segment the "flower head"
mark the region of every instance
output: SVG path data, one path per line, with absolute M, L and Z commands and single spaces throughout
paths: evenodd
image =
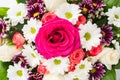
M 81 31 L 80 29 L 80 35 L 81 39 L 80 37 L 81 41 L 82 48 L 86 48 L 84 49 L 89 50 L 93 47 L 98 47 L 96 46 L 100 45 L 100 40 L 101 36 L 102 36 L 100 32 L 101 32 L 100 28 L 98 28 L 96 24 L 92 24 L 89 20 L 87 23 L 88 24 L 82 25 L 81 23 L 80 27 Z
M 97 11 L 98 9 L 103 7 L 104 6 L 105 6 L 103 1 L 101 0 L 83 0 L 79 5 L 81 10 L 82 10 L 83 13 L 93 13 Z
M 0 38 L 3 37 L 4 33 L 5 35 L 6 30 L 6 26 L 7 26 L 5 22 L 4 21 L 0 19 Z
M 30 72 L 29 74 L 29 78 L 26 80 L 44 80 L 42 78 L 43 76 L 41 74 L 33 72 Z
M 106 11 L 106 15 L 108 16 L 108 24 L 113 24 L 118 27 L 120 27 L 120 7 L 114 7 L 116 6 L 112 7 L 110 10 L 109 8 L 107 13 Z
M 92 70 L 90 70 L 90 80 L 101 80 L 101 79 L 104 75 L 105 71 L 106 72 L 102 63 L 95 63 L 93 66 Z
M 40 28 L 38 33 L 35 39 L 35 41 L 36 47 L 39 53 L 43 56 L 45 57 L 43 58 L 49 59 L 53 57 L 64 56 L 64 57 L 68 55 L 74 50 L 79 48 L 80 46 L 80 39 L 78 29 L 77 29 L 68 21 L 64 19 L 59 18 L 55 18 L 49 21 Z
M 101 29 L 102 31 L 102 43 L 105 44 L 109 45 L 111 42 L 113 38 L 113 36 L 112 27 L 105 25 L 103 25 Z
M 40 5 L 38 4 L 28 9 L 28 13 L 27 16 L 30 20 L 31 16 L 33 18 L 37 18 L 41 17 L 42 13 L 43 15 L 44 9 L 43 5 Z
M 43 5 L 43 0 L 29 0 L 26 5 L 28 5 L 26 6 L 30 8 L 38 4 L 41 5 Z
M 16 48 L 21 48 L 23 45 L 25 41 L 25 40 L 22 34 L 18 32 L 16 32 L 13 36 L 12 41 L 16 46 Z
M 75 24 L 78 19 L 78 16 L 82 15 L 80 14 L 81 10 L 79 10 L 79 6 L 75 4 L 71 4 L 66 3 L 62 4 L 58 9 L 56 9 L 55 13 L 58 17 L 63 18 L 68 20 L 74 24 Z
M 10 20 L 12 24 L 12 26 L 15 26 L 19 23 L 23 24 L 24 22 L 24 20 L 27 14 L 27 9 L 25 5 L 26 4 L 19 3 L 21 4 L 18 4 L 10 8 L 7 13 L 8 16 L 6 17 L 10 18 Z
M 8 76 L 9 80 L 17 80 L 15 79 L 20 80 L 27 80 L 28 78 L 28 70 L 27 69 L 22 67 L 18 64 L 14 64 L 14 66 L 10 65 L 7 71 L 8 75 L 7 73 L 7 78 Z
M 17 54 L 19 55 L 14 56 L 13 60 L 17 65 L 20 61 L 22 67 L 26 67 L 28 64 L 25 58 L 26 57 L 21 54 Z

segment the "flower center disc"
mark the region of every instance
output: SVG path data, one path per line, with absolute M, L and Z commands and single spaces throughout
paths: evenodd
M 71 16 L 73 16 L 71 12 L 66 12 L 65 15 L 66 18 L 69 19 L 73 17 Z
M 17 75 L 21 77 L 23 75 L 22 70 L 19 70 L 15 73 L 17 73 Z

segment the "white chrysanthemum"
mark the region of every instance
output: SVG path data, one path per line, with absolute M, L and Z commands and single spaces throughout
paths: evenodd
M 55 13 L 58 17 L 67 19 L 68 20 L 74 24 L 75 24 L 78 19 L 78 16 L 82 14 L 80 14 L 81 10 L 80 10 L 78 5 L 74 4 L 63 3 L 58 9 L 56 9 Z
M 108 48 L 107 47 L 103 48 L 102 52 L 99 54 L 97 56 L 100 62 L 104 64 L 107 68 L 107 69 L 111 70 L 109 69 L 112 69 L 112 65 L 116 65 L 119 61 L 120 57 L 120 52 L 119 51 L 112 48 Z
M 8 17 L 8 19 L 9 17 L 12 23 L 12 26 L 15 26 L 19 23 L 23 24 L 24 22 L 24 18 L 26 17 L 27 13 L 27 9 L 25 5 L 26 4 L 19 3 L 21 4 L 18 4 L 10 8 L 7 13 Z
M 33 41 L 34 43 L 34 40 L 39 29 L 42 25 L 43 24 L 39 21 L 35 19 L 31 18 L 30 21 L 28 21 L 26 25 L 25 24 L 22 30 L 25 38 L 25 39 L 29 41 L 27 42 L 32 42 Z
M 24 45 L 24 49 L 21 51 L 23 51 L 22 55 L 25 56 L 25 57 L 27 61 L 31 67 L 35 67 L 40 64 L 41 56 L 40 56 L 38 52 L 37 54 L 37 51 L 33 49 L 31 49 L 33 48 L 28 45 Z
M 43 64 L 44 65 L 46 66 L 47 70 L 51 73 L 60 74 L 64 74 L 64 72 L 68 70 L 69 62 L 69 61 L 68 57 L 62 58 L 64 57 L 55 57 L 57 58 L 52 58 L 44 61 Z
M 80 36 L 82 48 L 86 48 L 84 49 L 89 50 L 93 47 L 91 46 L 97 47 L 100 43 L 100 37 L 102 36 L 100 28 L 99 27 L 98 29 L 96 24 L 92 24 L 89 20 L 87 23 L 88 24 L 83 25 L 80 25 Z
M 108 9 L 108 12 L 106 14 L 108 17 L 108 24 L 113 24 L 118 27 L 120 27 L 120 7 L 115 7 L 115 5 L 112 9 Z
M 62 75 L 54 74 L 47 74 L 43 76 L 43 80 L 64 80 L 64 77 Z
M 20 66 L 20 64 L 14 64 L 14 66 L 10 65 L 7 71 L 7 76 L 9 79 L 10 80 L 27 80 L 28 78 L 28 70 L 27 69 Z
M 88 74 L 89 70 L 93 69 L 92 68 L 92 63 L 87 60 L 82 61 L 84 60 L 82 60 L 79 64 L 77 64 L 75 71 L 83 72 L 87 72 Z
M 88 79 L 89 77 L 89 73 L 87 72 L 81 72 L 78 70 L 77 70 L 73 72 L 69 72 L 68 74 L 64 75 L 65 80 L 90 80 Z

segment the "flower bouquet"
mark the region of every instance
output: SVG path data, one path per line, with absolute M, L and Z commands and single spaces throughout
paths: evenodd
M 120 1 L 118 0 L 61 0 L 17 0 L 18 4 L 17 4 L 10 8 L 5 8 L 1 7 L 0 10 L 0 80 L 116 80 L 116 76 L 115 69 L 119 69 L 120 67 L 120 37 Z

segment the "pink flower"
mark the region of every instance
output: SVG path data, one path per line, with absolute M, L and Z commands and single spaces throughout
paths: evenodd
M 70 54 L 70 60 L 71 64 L 76 64 L 80 63 L 81 59 L 82 61 L 85 55 L 84 51 L 80 48 L 80 49 L 75 50 L 74 52 Z
M 86 23 L 86 19 L 85 16 L 81 15 L 83 16 L 79 16 L 78 19 L 78 20 L 75 25 L 77 27 L 79 27 L 80 24 L 85 24 Z
M 41 74 L 45 74 L 49 73 L 46 68 L 46 66 L 42 65 L 42 64 L 41 62 L 37 69 L 37 72 Z
M 21 33 L 17 32 L 13 35 L 12 41 L 16 46 L 17 48 L 21 48 L 23 45 L 25 41 L 25 40 Z
M 42 18 L 41 20 L 43 24 L 47 22 L 48 21 L 49 21 L 54 18 L 57 17 L 53 12 L 47 12 L 49 13 L 45 13 Z
M 71 23 L 68 21 L 64 19 L 56 18 L 53 19 L 49 21 L 44 25 L 42 26 L 44 27 L 40 28 L 38 33 L 35 39 L 35 41 L 36 47 L 39 53 L 47 59 L 54 57 L 62 56 L 64 57 L 68 55 L 72 52 L 80 47 L 80 39 L 78 31 L 78 29 L 73 26 L 72 23 Z
M 89 52 L 91 56 L 97 56 L 102 50 L 102 45 L 100 45 L 96 47 L 92 47 L 92 48 Z

